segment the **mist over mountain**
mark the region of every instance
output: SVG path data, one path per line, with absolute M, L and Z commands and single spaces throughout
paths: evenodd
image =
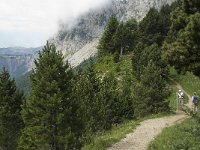
M 99 39 L 104 30 L 106 25 L 108 23 L 110 16 L 115 15 L 119 21 L 127 21 L 128 19 L 135 18 L 138 22 L 145 16 L 151 7 L 155 7 L 156 9 L 160 9 L 163 5 L 170 4 L 176 0 L 112 0 L 103 5 L 100 7 L 95 7 L 95 9 L 91 9 L 77 18 L 78 19 L 65 22 L 60 22 L 59 29 L 57 33 L 54 37 L 49 40 L 55 44 L 58 50 L 62 51 L 66 60 L 68 60 L 73 67 L 78 66 L 82 62 L 90 57 L 95 55 L 97 52 L 96 46 L 97 46 Z M 13 48 L 4 48 L 0 49 L 0 68 L 5 67 L 8 69 L 12 77 L 16 77 L 22 75 L 31 70 L 34 66 L 34 59 L 37 58 L 37 53 L 42 48 L 28 48 L 17 47 Z
M 72 66 L 76 66 L 82 62 L 83 60 L 87 59 L 91 56 L 95 55 L 97 51 L 96 48 L 99 38 L 103 32 L 106 25 L 112 15 L 115 15 L 119 21 L 127 21 L 128 19 L 135 18 L 139 22 L 148 13 L 149 9 L 153 7 L 159 10 L 163 5 L 170 4 L 176 0 L 113 0 L 105 6 L 94 10 L 94 9 L 85 14 L 84 14 L 77 19 L 73 26 L 69 28 L 68 23 L 64 24 L 61 24 L 58 32 L 56 36 L 51 41 L 56 44 L 57 48 L 62 51 L 66 59 L 70 62 Z

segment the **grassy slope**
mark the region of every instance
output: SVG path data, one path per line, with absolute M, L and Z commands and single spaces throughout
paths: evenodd
M 156 140 L 150 144 L 148 150 L 199 150 L 200 148 L 199 142 L 200 138 L 200 136 L 195 135 L 200 131 L 197 131 L 196 129 L 197 121 L 193 118 L 191 118 L 186 120 L 180 124 L 164 129 L 164 130 L 160 135 L 156 137 Z
M 149 146 L 149 150 L 180 150 L 178 149 L 186 150 L 190 149 L 191 150 L 198 150 L 200 149 L 200 145 L 198 144 L 200 139 L 200 134 L 198 135 L 199 130 L 198 132 L 196 128 L 198 124 L 198 123 L 195 118 L 191 118 L 186 120 L 182 123 L 165 129 L 164 130 Z M 173 70 L 171 70 L 171 76 L 182 85 L 182 86 L 191 96 L 194 91 L 196 91 L 200 96 L 200 79 L 190 73 L 186 73 L 185 75 L 177 75 L 177 73 Z
M 126 134 L 131 132 L 139 123 L 142 120 L 132 120 L 134 121 L 129 121 L 123 124 L 116 126 L 118 127 L 113 127 L 111 131 L 108 131 L 104 133 L 100 133 L 94 136 L 92 139 L 91 143 L 90 143 L 82 148 L 82 150 L 102 150 L 106 149 L 112 145 L 114 143 L 125 137 Z M 132 70 L 131 65 L 131 59 L 130 55 L 126 55 L 122 57 L 120 62 L 119 63 L 115 63 L 113 60 L 113 55 L 108 55 L 97 61 L 95 66 L 95 70 L 100 76 L 104 76 L 106 74 L 110 73 L 114 74 L 116 78 L 120 79 L 119 81 L 125 76 L 128 74 L 130 75 Z
M 194 92 L 197 92 L 197 96 L 198 94 L 200 97 L 200 79 L 192 74 L 193 73 L 186 72 L 186 74 L 182 75 L 178 75 L 176 71 L 173 69 L 171 69 L 170 73 L 172 78 L 174 79 L 181 84 L 181 85 L 184 89 L 186 91 L 191 95 L 193 95 Z
M 113 60 L 113 55 L 108 55 L 103 58 L 97 61 L 96 67 L 95 68 L 97 73 L 102 74 L 107 73 L 111 73 L 115 75 L 117 77 L 121 78 L 127 74 L 131 74 L 132 68 L 131 61 L 131 57 L 130 55 L 126 55 L 122 57 L 120 62 L 119 63 L 115 63 Z
M 135 120 L 129 121 L 118 126 L 114 127 L 113 127 L 111 131 L 109 131 L 95 135 L 92 139 L 91 143 L 88 144 L 83 147 L 82 150 L 105 150 L 113 144 L 119 141 L 124 138 L 125 138 L 126 134 L 130 133 L 134 130 L 136 126 L 140 124 L 140 122 L 145 120 L 155 118 L 162 117 L 168 115 L 163 113 L 164 114 L 150 115 L 144 118 L 137 120 Z
M 107 131 L 107 132 L 95 135 L 92 139 L 94 139 L 89 144 L 82 148 L 82 150 L 104 150 L 111 146 L 113 144 L 124 138 L 126 134 L 127 134 L 133 131 L 134 128 L 142 121 L 150 118 L 154 118 L 161 117 L 168 114 L 160 114 L 156 115 L 151 115 L 146 117 L 139 120 L 135 120 L 129 121 L 116 127 L 113 127 L 111 131 Z M 112 54 L 109 56 L 104 57 L 104 59 L 98 61 L 95 68 L 97 72 L 101 75 L 102 75 L 109 72 L 114 74 L 117 78 L 121 78 L 127 74 L 131 74 L 131 59 L 130 55 L 123 56 L 123 57 L 120 63 L 114 63 Z M 170 97 L 169 96 L 170 104 L 170 105 L 173 110 L 176 109 L 176 93 L 177 89 L 173 83 L 171 83 L 172 91 L 172 93 Z

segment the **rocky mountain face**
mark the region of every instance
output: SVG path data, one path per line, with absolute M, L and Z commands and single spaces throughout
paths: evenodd
M 34 67 L 34 59 L 36 59 L 38 55 L 39 50 L 41 50 L 41 48 L 28 48 L 16 47 L 14 48 L 0 48 L 0 69 L 4 67 L 8 70 L 11 76 L 16 78 L 27 73 L 28 72 Z
M 100 37 L 104 30 L 106 25 L 112 15 L 116 15 L 119 21 L 125 21 L 129 19 L 134 18 L 139 21 L 145 16 L 150 8 L 153 7 L 160 9 L 162 5 L 171 4 L 174 0 L 111 0 L 107 5 L 97 9 L 90 10 L 88 13 L 84 14 L 74 21 L 73 26 L 69 27 L 69 23 L 64 23 L 60 25 L 60 28 L 56 36 L 51 39 L 51 42 L 55 43 L 57 49 L 62 51 L 65 57 L 65 60 L 68 60 L 73 67 L 77 66 L 83 61 L 96 54 L 97 50 L 96 47 L 98 43 Z M 24 74 L 29 71 L 34 67 L 34 60 L 37 56 L 38 51 L 42 48 L 31 48 L 27 49 L 18 47 L 20 48 L 14 48 L 0 49 L 0 68 L 5 67 L 8 69 L 12 77 L 17 77 Z
M 76 22 L 73 27 L 69 28 L 67 24 L 62 24 L 58 33 L 51 41 L 56 44 L 57 48 L 62 51 L 66 59 L 70 62 L 72 66 L 76 66 L 81 63 L 84 59 L 88 59 L 91 56 L 95 55 L 97 51 L 96 47 L 99 39 L 104 30 L 106 25 L 109 20 L 109 18 L 113 15 L 117 16 L 118 20 L 122 21 L 126 21 L 129 19 L 134 18 L 139 21 L 145 16 L 151 7 L 158 9 L 160 9 L 163 5 L 170 4 L 176 0 L 110 0 L 110 2 L 108 5 L 98 9 L 92 10 L 86 14 L 80 16 Z

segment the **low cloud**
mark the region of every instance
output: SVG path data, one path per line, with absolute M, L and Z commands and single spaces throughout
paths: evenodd
M 0 0 L 0 33 L 2 32 L 5 34 L 0 35 L 0 47 L 13 46 L 38 46 L 46 42 L 47 39 L 55 33 L 58 29 L 58 22 L 62 21 L 63 22 L 67 22 L 69 23 L 79 16 L 79 15 L 84 13 L 91 9 L 95 9 L 102 6 L 107 4 L 110 0 Z M 6 43 L 4 42 L 7 38 L 8 40 Z M 17 32 L 19 36 L 15 35 Z M 10 33 L 7 36 L 6 33 Z M 20 40 L 22 42 L 16 42 Z M 35 35 L 32 37 L 31 34 Z M 36 35 L 38 33 L 38 38 Z M 40 41 L 37 40 L 40 39 Z

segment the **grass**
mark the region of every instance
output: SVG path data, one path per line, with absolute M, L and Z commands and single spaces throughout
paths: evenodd
M 125 137 L 128 133 L 132 132 L 135 127 L 139 125 L 141 121 L 152 118 L 156 118 L 168 115 L 171 115 L 169 114 L 160 114 L 158 115 L 153 115 L 143 118 L 139 120 L 135 120 L 129 121 L 118 126 L 112 128 L 111 131 L 107 131 L 103 133 L 99 133 L 95 135 L 91 138 L 92 140 L 81 149 L 83 150 L 105 150 L 113 144 L 119 141 Z M 109 56 L 106 56 L 102 59 L 97 62 L 95 66 L 95 70 L 101 75 L 105 74 L 106 73 L 113 73 L 116 77 L 120 77 L 120 78 L 126 75 L 126 73 L 131 73 L 131 60 L 129 55 L 127 55 L 122 58 L 120 63 L 115 63 L 113 60 L 113 56 L 111 55 L 107 55 Z M 170 106 L 173 111 L 176 110 L 177 104 L 176 97 L 176 93 L 178 90 L 175 84 L 174 83 L 169 81 L 171 89 L 171 94 L 169 98 L 170 104 Z M 178 76 L 177 73 L 176 76 Z
M 176 97 L 177 97 L 176 93 L 178 89 L 173 83 L 170 83 L 171 93 L 168 99 L 170 101 L 169 105 L 172 111 L 175 111 L 177 108 L 177 101 Z
M 113 144 L 117 142 L 121 139 L 124 138 L 127 133 L 129 133 L 139 124 L 140 120 L 136 120 L 138 121 L 131 121 L 124 124 L 120 125 L 117 127 L 112 127 L 114 128 L 110 131 L 105 132 L 100 134 L 95 135 L 92 139 L 93 139 L 91 143 L 83 147 L 82 150 L 104 150 L 111 146 Z
M 198 134 L 197 128 L 198 122 L 193 118 L 189 118 L 180 124 L 167 128 L 164 129 L 161 134 L 157 136 L 155 141 L 154 141 L 149 145 L 148 150 L 199 150 L 200 148 L 199 142 L 200 138 L 200 136 L 196 134 Z
M 115 64 L 113 55 L 108 55 L 98 60 L 95 66 L 95 69 L 97 73 L 102 74 L 107 73 L 111 73 L 117 77 L 122 77 L 126 75 L 128 73 L 130 74 L 132 70 L 131 59 L 130 60 L 130 55 L 124 55 L 121 59 L 119 63 L 116 63 Z
M 168 82 L 170 86 L 171 93 L 168 99 L 170 101 L 169 105 L 172 111 L 176 111 L 177 109 L 177 91 L 179 90 L 176 86 L 176 84 L 171 81 L 168 81 Z M 184 104 L 188 103 L 189 97 L 185 97 L 184 100 Z
M 180 124 L 164 129 L 162 133 L 157 136 L 155 140 L 150 143 L 148 150 L 199 150 L 200 148 L 199 142 L 200 138 L 200 135 L 198 130 L 199 128 L 199 123 L 198 123 L 196 118 L 189 118 Z M 181 85 L 185 91 L 192 95 L 195 90 L 200 96 L 200 79 L 188 72 L 186 74 L 182 75 L 178 75 L 174 69 L 171 69 L 170 73 L 171 77 L 181 84 Z M 171 102 L 172 107 L 175 105 Z
M 151 115 L 141 119 L 137 120 L 135 120 L 129 121 L 116 127 L 113 127 L 111 131 L 109 131 L 102 133 L 96 134 L 92 139 L 91 143 L 88 144 L 83 147 L 82 150 L 105 150 L 113 144 L 119 141 L 124 138 L 125 138 L 126 134 L 131 133 L 135 127 L 139 125 L 141 121 L 148 119 L 156 118 L 168 115 L 163 113 L 161 114 Z
M 184 139 L 185 135 L 187 142 L 191 144 L 196 142 L 194 138 L 190 138 L 192 133 L 185 132 L 191 129 L 191 124 L 195 123 L 195 119 L 189 119 L 185 121 L 184 120 L 183 125 L 178 125 L 165 129 L 163 133 L 158 136 L 155 141 L 150 144 L 149 150 L 159 149 L 160 150 L 165 149 L 165 148 L 170 150 L 173 149 L 178 149 L 181 147 L 187 147 L 187 144 L 184 144 Z M 166 116 L 166 114 L 159 115 L 154 115 L 143 118 L 139 120 L 133 120 L 114 127 L 110 130 L 103 133 L 99 133 L 93 136 L 91 141 L 82 148 L 82 150 L 105 150 L 113 144 L 119 141 L 125 137 L 128 133 L 132 132 L 134 128 L 139 125 L 141 121 L 152 118 L 158 118 L 156 117 Z M 127 73 L 131 73 L 131 60 L 129 55 L 123 56 L 120 63 L 114 63 L 112 55 L 108 55 L 103 58 L 96 63 L 95 68 L 96 72 L 103 76 L 106 73 L 110 73 L 114 74 L 118 78 L 123 78 Z M 186 73 L 185 75 L 178 75 L 174 69 L 170 69 L 170 76 L 182 85 L 182 86 L 191 96 L 194 91 L 200 90 L 200 83 L 198 79 L 190 73 Z M 177 106 L 176 92 L 179 90 L 173 82 L 169 81 L 171 89 L 171 94 L 168 99 L 170 102 L 170 108 L 174 111 L 176 110 Z M 179 140 L 179 138 L 182 139 L 183 140 Z M 176 133 L 175 135 L 174 137 L 174 133 Z
M 176 71 L 172 68 L 171 68 L 170 72 L 170 76 L 176 81 L 180 83 L 184 90 L 188 92 L 188 94 L 193 95 L 194 92 L 196 92 L 198 93 L 196 94 L 200 96 L 200 79 L 192 74 L 193 73 L 187 72 L 185 74 L 181 74 L 179 76 Z

